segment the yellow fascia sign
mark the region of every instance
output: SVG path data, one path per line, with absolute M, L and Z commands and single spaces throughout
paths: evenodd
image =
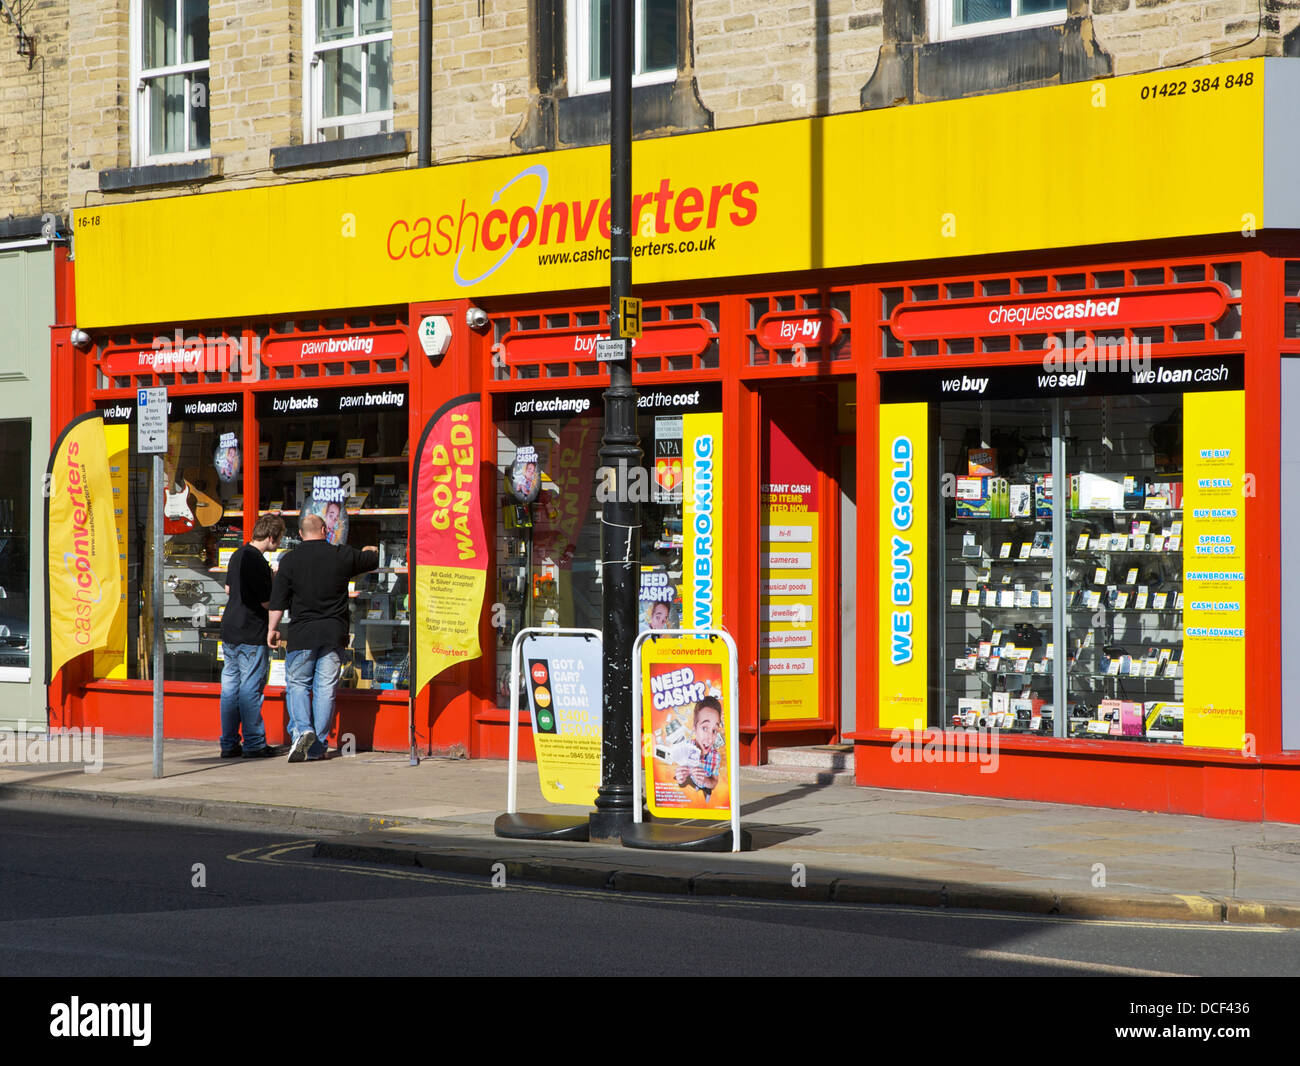
M 1240 231 L 1245 218 L 1264 226 L 1264 59 L 1197 68 L 1198 79 L 1167 72 L 638 142 L 634 147 L 634 279 L 638 285 Z M 89 208 L 75 212 L 78 324 L 91 328 L 602 287 L 609 280 L 607 149 L 603 146 L 379 174 Z M 1210 71 L 1218 89 L 1170 92 L 1171 79 L 1198 83 Z M 1234 143 L 1232 160 L 1214 160 L 1206 145 Z M 1113 179 L 1137 162 L 1144 186 Z M 1192 180 L 1213 165 L 1213 179 Z

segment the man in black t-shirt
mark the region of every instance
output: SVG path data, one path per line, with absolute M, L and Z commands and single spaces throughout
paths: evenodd
M 348 587 L 350 579 L 378 567 L 378 550 L 371 545 L 361 550 L 345 545 L 330 545 L 325 538 L 325 522 L 319 515 L 307 513 L 298 521 L 302 544 L 287 554 L 279 566 L 270 597 L 267 645 L 275 648 L 280 640 L 279 623 L 285 610 L 290 612 L 286 669 L 286 699 L 292 736 L 288 762 L 315 761 L 325 757 L 341 668 L 341 651 L 347 645 L 350 626 Z
M 221 756 L 253 758 L 279 755 L 278 751 L 266 743 L 262 706 L 269 654 L 267 643 L 268 607 L 272 586 L 272 573 L 263 553 L 277 548 L 284 534 L 284 522 L 277 514 L 259 516 L 251 540 L 232 555 L 228 568 L 226 582 L 227 602 L 221 625 L 223 664 L 220 708 L 221 724 Z

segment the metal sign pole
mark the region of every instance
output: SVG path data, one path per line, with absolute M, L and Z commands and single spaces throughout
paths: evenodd
M 163 742 L 164 724 L 163 701 L 164 646 L 163 633 L 163 490 L 163 455 L 154 453 L 152 464 L 152 497 L 153 575 L 152 586 L 153 626 L 153 777 L 157 779 L 163 777 Z
M 151 483 L 153 559 L 152 575 L 153 697 L 153 778 L 163 777 L 163 685 L 164 662 L 163 602 L 164 596 L 163 568 L 164 511 L 165 492 L 172 487 L 164 484 L 164 456 L 167 450 L 168 432 L 168 403 L 166 387 L 138 389 L 136 411 L 136 450 L 139 455 L 151 454 L 153 458 Z

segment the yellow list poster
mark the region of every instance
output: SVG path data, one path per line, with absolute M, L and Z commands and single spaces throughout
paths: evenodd
M 760 642 L 761 704 L 765 720 L 817 719 L 820 715 L 819 662 L 820 593 L 819 478 L 816 466 L 774 420 L 770 427 L 768 479 L 762 486 L 760 518 Z
M 1184 745 L 1241 750 L 1245 738 L 1245 614 L 1246 570 L 1244 474 L 1245 397 L 1243 391 L 1187 394 L 1184 399 L 1183 475 L 1184 656 Z

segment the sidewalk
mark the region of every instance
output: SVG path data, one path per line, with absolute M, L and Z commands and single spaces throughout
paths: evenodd
M 494 836 L 493 821 L 506 807 L 507 763 L 431 758 L 412 768 L 406 754 L 378 752 L 290 766 L 284 759 L 221 760 L 215 743 L 167 741 L 163 779 L 153 780 L 151 741 L 105 738 L 102 771 L 88 774 L 79 764 L 0 763 L 0 802 L 68 803 L 277 826 L 296 836 L 324 835 L 317 853 L 335 858 L 398 863 L 489 878 L 497 862 L 509 878 L 628 890 L 993 909 L 1090 917 L 1148 918 L 1300 926 L 1300 826 L 1236 822 L 1055 804 L 861 788 L 777 784 L 741 773 L 742 823 L 753 834 L 754 850 L 743 855 L 662 853 L 591 844 L 507 841 Z M 542 801 L 534 764 L 520 764 L 519 810 L 583 813 L 583 808 L 553 808 Z

